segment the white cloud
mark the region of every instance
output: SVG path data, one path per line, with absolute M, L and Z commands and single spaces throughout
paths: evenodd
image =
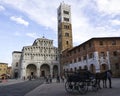
M 1 4 L 0 6 L 0 11 L 6 10 L 5 9 Z
M 106 14 L 119 14 L 120 12 L 120 0 L 95 0 L 97 4 L 99 11 L 104 12 Z
M 29 22 L 26 21 L 20 17 L 12 16 L 10 18 L 11 20 L 17 22 L 15 23 L 21 24 L 27 26 L 29 25 Z
M 117 30 L 112 26 L 101 24 L 103 22 L 100 22 L 100 26 L 98 27 L 92 25 L 93 22 L 96 22 L 93 20 L 94 21 L 89 21 L 90 17 L 85 15 L 83 12 L 83 9 L 88 8 L 93 4 L 91 3 L 95 3 L 93 8 L 97 11 L 102 18 L 102 16 L 107 14 L 113 17 L 118 14 L 120 14 L 120 8 L 119 3 L 120 5 L 120 0 L 73 0 L 65 0 L 65 3 L 71 5 L 72 13 L 73 38 L 74 44 L 79 44 L 84 41 L 88 40 L 89 38 L 96 37 L 100 37 L 117 36 L 119 33 L 120 35 L 120 31 L 119 29 Z M 51 4 L 51 1 L 49 0 L 4 0 L 1 2 L 3 2 L 10 5 L 16 9 L 19 10 L 27 15 L 30 19 L 47 28 L 49 28 L 53 30 L 53 32 L 57 32 L 57 9 L 60 4 L 63 0 L 53 0 Z M 119 23 L 120 22 L 115 20 L 113 21 L 109 20 L 107 21 L 107 20 L 103 18 L 104 19 L 103 21 L 108 23 L 105 24 L 109 24 L 109 21 L 112 23 L 110 24 L 114 24 L 118 25 Z M 28 36 L 35 38 L 38 36 L 34 33 L 27 33 L 27 37 Z M 20 18 L 18 19 L 14 17 L 15 18 L 11 17 L 15 20 L 14 21 L 16 20 L 17 22 L 24 21 L 21 17 L 21 20 Z M 30 23 L 21 23 L 27 25 Z M 93 10 L 90 10 L 92 11 L 88 13 L 91 14 Z M 93 16 L 94 18 L 94 13 Z
M 116 20 L 110 20 L 110 23 L 113 25 L 120 25 L 120 20 L 114 19 Z
M 39 37 L 36 33 L 32 32 L 34 33 L 26 33 L 26 36 L 30 37 L 35 39 Z

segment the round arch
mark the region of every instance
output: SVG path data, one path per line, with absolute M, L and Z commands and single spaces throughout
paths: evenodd
M 94 64 L 91 64 L 90 67 L 90 71 L 94 73 L 95 73 L 95 68 Z
M 36 77 L 37 75 L 37 69 L 36 65 L 32 64 L 28 64 L 30 65 L 27 65 L 26 70 L 26 76 L 29 77 L 29 76 Z
M 83 67 L 79 66 L 79 70 L 83 69 L 81 68 Z
M 88 70 L 88 66 L 86 64 L 84 67 L 85 70 Z
M 101 72 L 102 72 L 106 71 L 108 68 L 107 64 L 103 64 L 100 66 Z
M 47 64 L 42 64 L 40 68 L 40 72 L 41 70 L 40 74 L 41 72 L 40 76 L 43 77 L 50 75 L 50 66 Z
M 74 68 L 74 72 L 77 72 L 77 68 L 75 66 Z
M 20 70 L 16 69 L 14 71 L 14 78 L 18 78 L 19 76 L 19 71 Z
M 57 76 L 58 72 L 58 67 L 59 66 L 55 65 L 53 67 L 53 77 Z

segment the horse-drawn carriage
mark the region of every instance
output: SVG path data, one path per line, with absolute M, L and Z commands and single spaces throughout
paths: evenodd
M 65 88 L 67 92 L 72 92 L 76 91 L 82 94 L 85 94 L 88 90 L 89 87 L 91 87 L 93 91 L 97 91 L 98 89 L 95 79 L 94 73 L 93 75 L 90 71 L 85 70 L 81 70 L 77 72 L 66 72 L 66 77 L 67 79 L 65 84 Z

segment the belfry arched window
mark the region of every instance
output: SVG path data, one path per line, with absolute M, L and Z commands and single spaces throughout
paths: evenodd
M 70 44 L 68 43 L 70 42 L 66 41 L 66 45 Z

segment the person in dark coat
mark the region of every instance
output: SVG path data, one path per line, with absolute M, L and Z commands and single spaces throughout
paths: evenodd
M 111 87 L 112 83 L 111 78 L 112 78 L 112 74 L 111 70 L 108 70 L 107 73 L 107 78 L 109 82 L 109 88 L 112 88 L 112 85 Z
M 60 83 L 60 78 L 58 74 L 57 77 L 57 82 Z

